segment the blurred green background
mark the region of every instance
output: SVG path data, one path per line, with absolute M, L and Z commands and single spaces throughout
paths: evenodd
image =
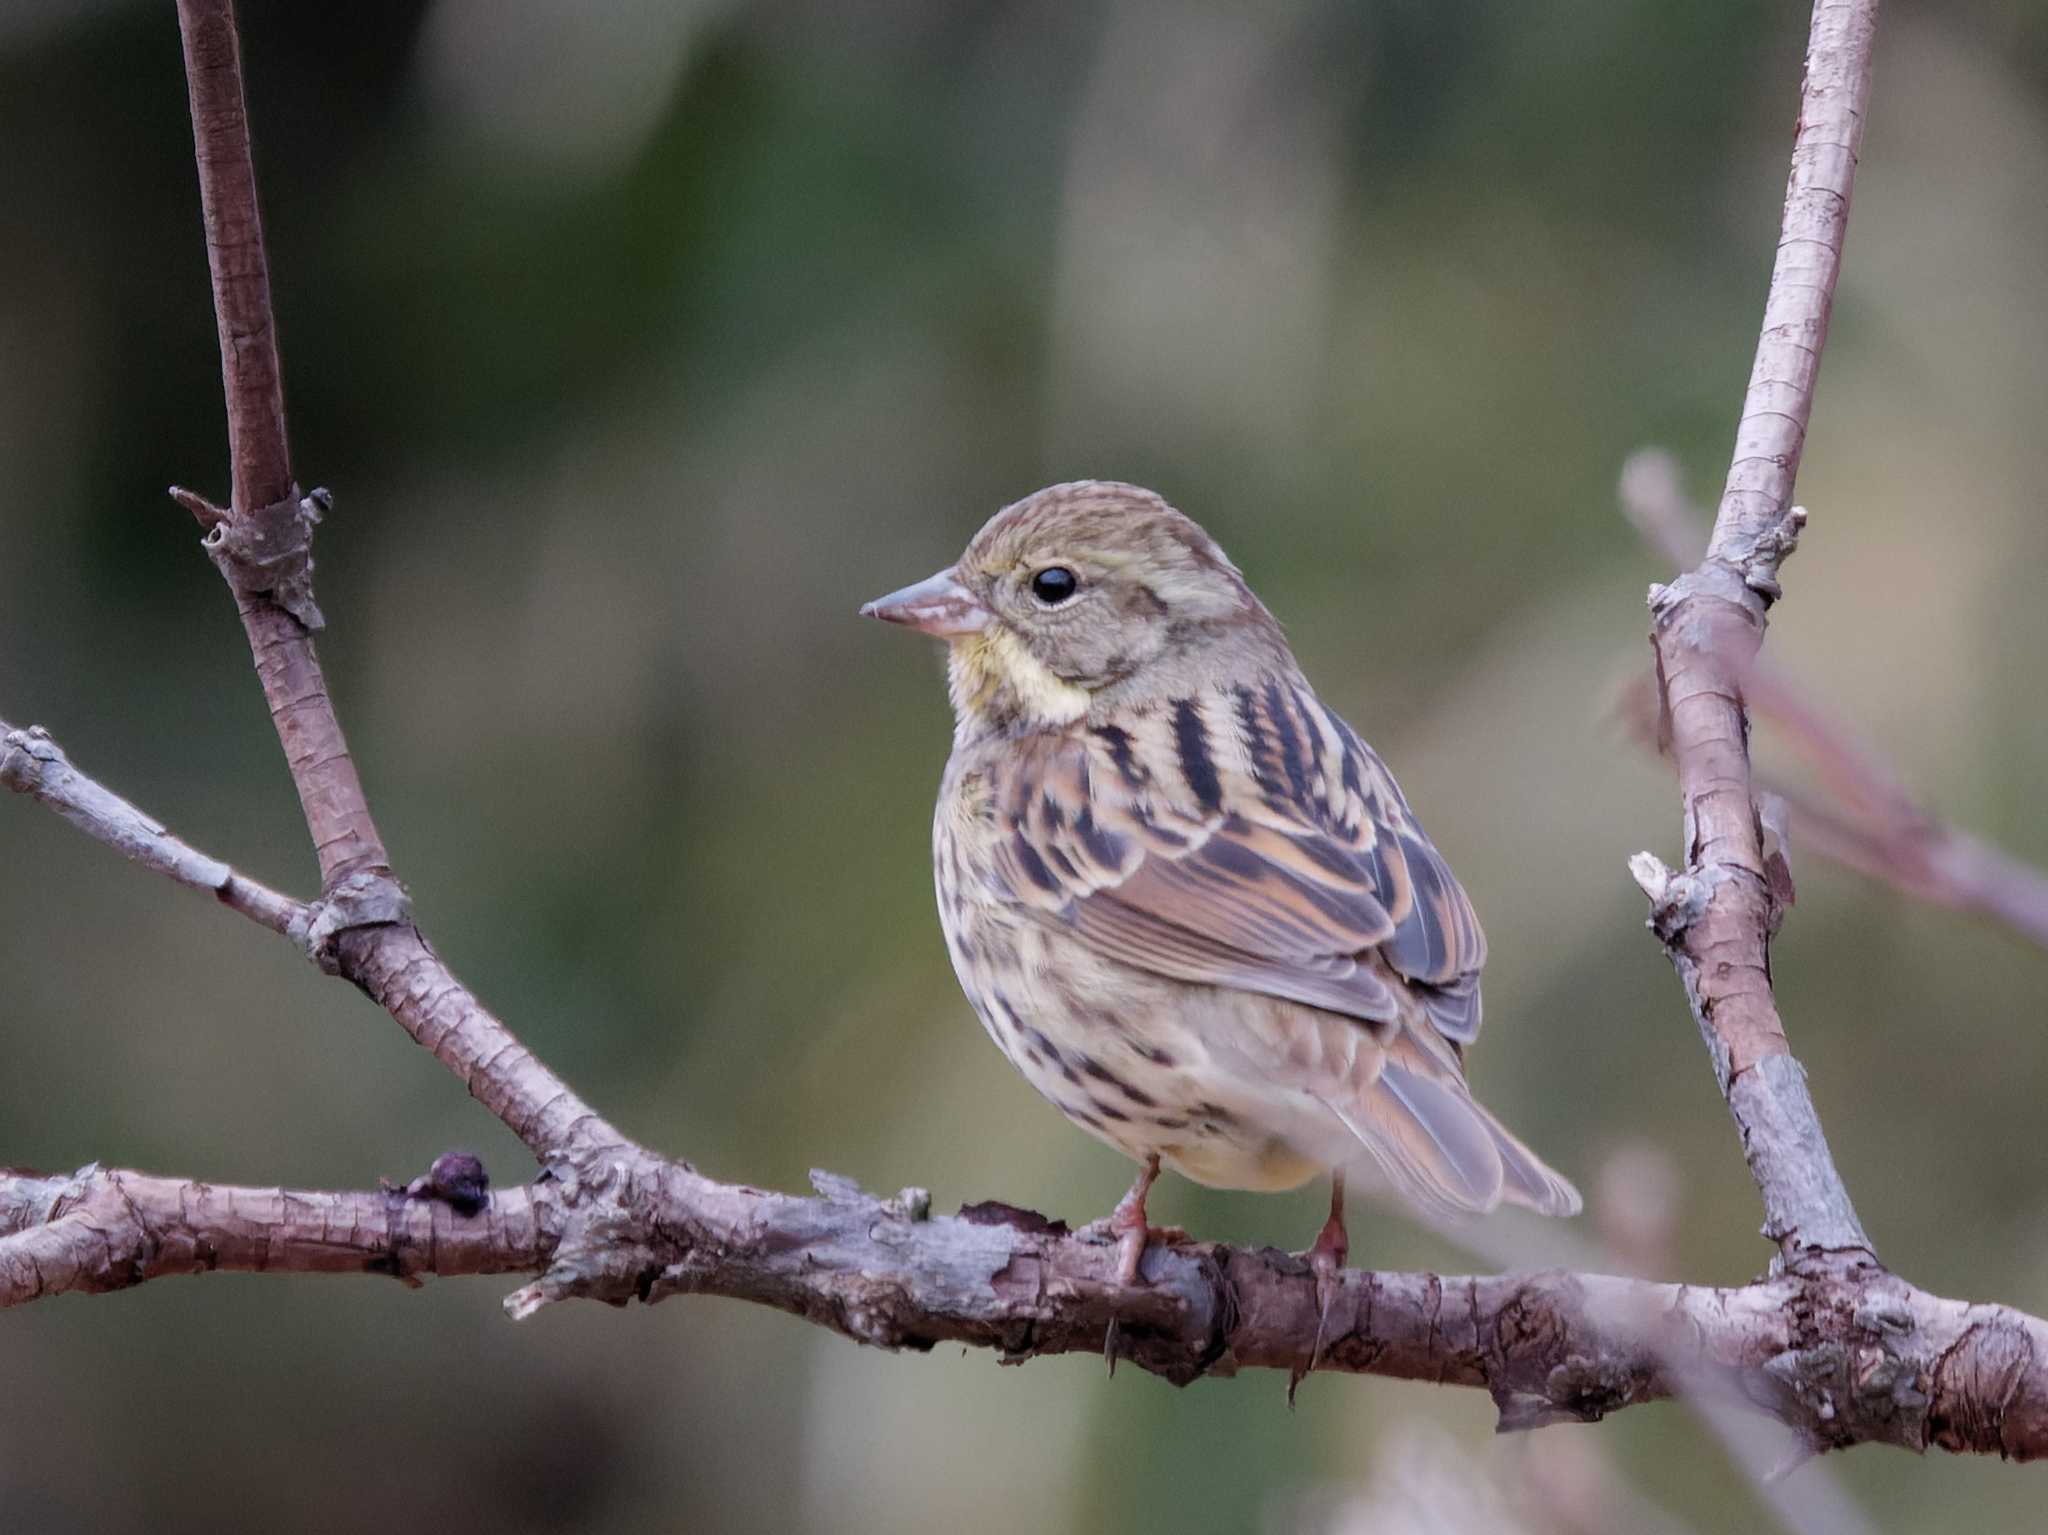
M 1618 682 L 1645 664 L 1643 586 L 1666 573 L 1615 514 L 1615 471 L 1641 443 L 1669 445 L 1709 501 L 1724 470 L 1773 248 L 1807 17 L 1799 5 L 1473 0 L 852 4 L 489 0 L 301 6 L 244 7 L 253 114 L 298 471 L 338 495 L 318 548 L 324 658 L 381 824 L 436 945 L 535 1048 L 627 1130 L 725 1177 L 799 1188 L 809 1167 L 1085 1218 L 1108 1209 L 1129 1169 L 1042 1104 L 985 1041 L 950 976 L 929 896 L 928 813 L 950 730 L 933 646 L 855 621 L 858 602 L 946 563 L 990 511 L 1045 482 L 1092 475 L 1148 482 L 1216 532 L 1284 622 L 1321 690 L 1383 750 L 1477 901 L 1493 941 L 1477 1089 L 1594 1198 L 1582 1242 L 1660 1153 L 1679 1171 L 1671 1277 L 1739 1283 L 1768 1258 L 1734 1135 L 1623 860 L 1677 844 L 1675 791 L 1607 719 Z M 986 1355 L 884 1356 L 763 1310 L 702 1300 L 504 1320 L 501 1283 L 208 1277 L 0 1317 L 0 1529 L 541 1531 L 1390 1528 L 1402 1475 L 1527 1485 L 1563 1477 L 1609 1529 L 1640 1499 L 1699 1531 L 1771 1518 L 1733 1461 L 1677 1407 L 1497 1442 L 1483 1395 L 1318 1376 L 1290 1415 L 1276 1376 L 1172 1388 L 1084 1357 L 1000 1371 Z M 177 33 L 168 1 L 11 0 L 0 21 L 0 715 L 48 725 L 77 759 L 208 850 L 304 895 L 312 860 L 232 609 L 167 483 L 226 493 L 225 437 Z M 2048 5 L 1961 0 L 1886 15 L 1856 219 L 1800 495 L 1814 517 L 1770 646 L 1961 824 L 2048 863 L 2042 406 L 2048 350 Z M 0 1161 L 63 1168 L 93 1160 L 230 1181 L 360 1187 L 470 1145 L 509 1183 L 531 1163 L 392 1023 L 253 926 L 128 870 L 43 811 L 0 803 Z M 1783 1007 L 1849 1183 L 1886 1258 L 1935 1291 L 2048 1309 L 2048 1138 L 2039 1133 L 2048 955 L 1809 861 L 1775 962 Z M 1868 1450 L 1799 1471 L 1782 1491 L 1825 1528 L 2036 1527 L 2038 1472 Z M 1169 1182 L 1153 1209 L 1210 1237 L 1304 1246 L 1322 1197 L 1214 1194 Z M 1393 1211 L 1357 1212 L 1353 1261 L 1387 1267 L 1475 1262 Z M 1503 1223 L 1480 1236 L 1502 1263 L 1552 1254 L 1558 1233 Z

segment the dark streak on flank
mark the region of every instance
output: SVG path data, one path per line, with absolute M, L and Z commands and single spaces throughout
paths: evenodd
M 1159 1108 L 1158 1101 L 1151 1095 L 1141 1090 L 1131 1083 L 1121 1078 L 1111 1077 L 1109 1081 L 1127 1100 L 1141 1108 Z
M 1156 1100 L 1113 1073 L 1099 1061 L 1091 1057 L 1081 1060 L 1082 1069 L 1091 1077 L 1115 1088 L 1131 1102 L 1141 1107 L 1152 1108 L 1157 1106 Z
M 1019 1024 L 1022 1032 L 1031 1042 L 1034 1047 L 1056 1064 L 1065 1067 L 1066 1063 L 1061 1050 L 1042 1031 L 1033 1026 Z
M 1205 726 L 1193 698 L 1183 698 L 1174 703 L 1174 726 L 1176 745 L 1182 776 L 1205 810 L 1213 813 L 1221 808 L 1222 790 L 1216 767 L 1210 756 Z
M 995 1014 L 999 1033 L 1005 1033 L 1015 1039 L 1022 1040 L 1027 1034 L 1036 1033 L 1027 1027 L 1005 994 L 999 988 L 990 990 L 991 1011 Z

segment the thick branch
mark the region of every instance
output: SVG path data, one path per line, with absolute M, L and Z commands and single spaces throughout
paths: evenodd
M 1771 988 L 1768 945 L 1781 912 L 1767 870 L 1750 774 L 1742 684 L 1762 642 L 1766 608 L 1779 593 L 1778 568 L 1795 547 L 1805 513 L 1790 505 L 1839 268 L 1868 95 L 1876 0 L 1816 0 L 1778 254 L 1732 464 L 1706 555 L 1694 571 L 1652 592 L 1652 637 L 1666 737 L 1676 764 L 1684 808 L 1685 868 L 1674 874 L 1645 853 L 1634 868 L 1652 903 L 1652 921 L 1680 973 L 1766 1206 L 1766 1231 L 1788 1257 L 1870 1247 L 1827 1148 L 1801 1069 L 1791 1058 Z
M 421 1192 L 317 1193 L 225 1188 L 88 1167 L 67 1179 L 0 1173 L 0 1305 L 208 1269 L 425 1275 L 543 1272 L 507 1304 L 519 1315 L 570 1293 L 618 1302 L 700 1292 L 766 1303 L 872 1345 L 921 1350 L 943 1342 L 995 1349 L 1007 1360 L 1103 1350 L 1177 1383 L 1252 1368 L 1298 1371 L 1318 1336 L 1316 1282 L 1300 1257 L 1200 1243 L 1150 1250 L 1140 1285 L 1118 1284 L 1114 1246 L 1005 1205 L 931 1218 L 921 1189 L 880 1200 L 830 1175 L 813 1175 L 824 1197 L 802 1198 L 714 1182 L 640 1152 L 620 1159 L 601 1185 L 550 1180 L 498 1194 L 473 1217 Z M 1726 1391 L 1793 1424 L 1816 1446 L 1871 1441 L 2032 1457 L 2048 1452 L 2048 1324 L 2013 1311 L 1939 1299 L 1865 1263 L 1815 1280 L 1788 1274 L 1737 1289 L 1715 1289 L 1558 1271 L 1477 1277 L 1345 1271 L 1329 1314 L 1320 1369 L 1481 1388 L 1495 1400 L 1505 1430 L 1584 1420 L 1690 1390 Z
M 315 1273 L 383 1273 L 413 1282 L 417 1277 L 530 1272 L 544 1267 L 554 1250 L 545 1207 L 522 1188 L 498 1194 L 479 1213 L 465 1217 L 444 1200 L 399 1191 L 336 1193 L 222 1186 L 94 1167 L 64 1178 L 0 1171 L 0 1308 L 66 1292 L 103 1293 L 167 1275 L 211 1271 Z

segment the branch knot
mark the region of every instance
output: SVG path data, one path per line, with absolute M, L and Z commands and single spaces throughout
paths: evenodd
M 1747 549 L 1731 561 L 1747 587 L 1759 594 L 1768 605 L 1783 595 L 1778 576 L 1780 566 L 1795 552 L 1808 518 L 1807 509 L 1796 505 L 1788 508 L 1778 520 L 1759 533 Z
M 345 877 L 307 907 L 292 922 L 288 935 L 303 947 L 314 964 L 327 974 L 341 974 L 336 945 L 341 935 L 349 930 L 409 923 L 413 912 L 408 891 L 393 875 L 386 871 L 364 870 Z
M 313 598 L 312 531 L 332 505 L 332 493 L 322 487 L 302 494 L 296 484 L 286 498 L 255 510 L 225 513 L 190 492 L 174 487 L 170 493 L 209 527 L 201 545 L 238 597 L 267 599 L 281 607 L 309 631 L 324 628 L 324 618 Z
M 1725 877 L 1718 865 L 1705 866 L 1698 872 L 1672 869 L 1652 853 L 1645 851 L 1633 855 L 1628 862 L 1630 872 L 1650 902 L 1648 925 L 1666 945 L 1672 944 L 1705 913 L 1719 874 Z

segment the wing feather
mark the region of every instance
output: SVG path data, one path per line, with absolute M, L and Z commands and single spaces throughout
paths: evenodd
M 1406 981 L 1444 1037 L 1461 1044 L 1475 1038 L 1480 1022 L 1478 974 L 1486 953 L 1475 911 L 1379 758 L 1296 677 L 1269 676 L 1252 685 L 1175 700 L 1130 724 L 1052 738 L 1017 753 L 1000 797 L 1011 834 L 998 846 L 996 872 L 1010 896 L 1045 920 L 1075 933 L 1108 955 L 1159 974 L 1260 992 L 1349 1015 L 1383 1033 L 1399 1022 L 1400 1003 L 1387 972 Z

